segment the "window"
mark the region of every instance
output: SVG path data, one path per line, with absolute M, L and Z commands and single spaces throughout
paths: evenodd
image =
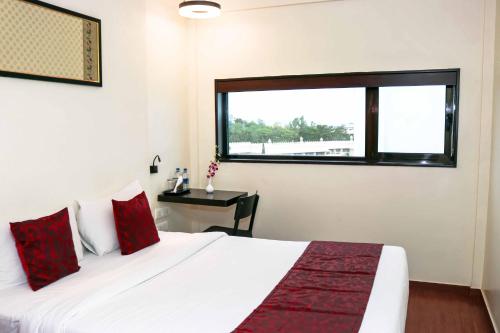
M 313 89 L 240 92 L 228 94 L 228 127 L 229 155 L 279 156 L 352 156 L 363 157 L 365 153 L 365 141 L 364 137 L 365 119 L 365 89 L 359 88 L 347 88 L 341 89 Z
M 334 74 L 216 80 L 217 144 L 222 161 L 231 162 L 327 163 L 350 164 L 437 166 L 455 167 L 458 120 L 458 99 L 459 69 L 426 71 Z

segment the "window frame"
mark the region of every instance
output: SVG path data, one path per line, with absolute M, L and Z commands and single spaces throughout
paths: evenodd
M 217 149 L 221 162 L 252 163 L 328 164 L 361 165 L 380 165 L 457 168 L 460 69 L 449 69 L 379 72 L 365 72 L 330 74 L 296 75 L 222 79 L 214 80 L 215 92 L 216 140 Z M 235 92 L 333 88 L 334 88 L 366 88 L 365 129 L 365 157 L 318 156 L 242 155 L 230 155 L 228 137 L 228 93 Z M 446 85 L 445 121 L 444 154 L 386 153 L 378 151 L 378 113 L 379 87 L 426 86 L 429 85 Z

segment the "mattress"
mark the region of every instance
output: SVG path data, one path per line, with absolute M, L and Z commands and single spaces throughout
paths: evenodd
M 192 234 L 160 232 L 161 242 L 151 247 L 130 256 L 122 256 L 118 251 L 102 257 L 86 254 L 80 271 L 34 293 L 26 284 L 0 292 L 0 332 L 27 333 L 75 333 L 130 332 L 229 332 L 236 328 L 264 299 L 293 265 L 309 243 L 230 237 L 221 233 Z M 400 247 L 384 246 L 382 252 L 372 291 L 361 327 L 360 333 L 404 333 L 408 295 L 408 272 L 405 251 Z

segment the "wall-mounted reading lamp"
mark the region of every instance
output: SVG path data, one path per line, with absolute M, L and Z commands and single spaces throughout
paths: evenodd
M 153 163 L 150 167 L 150 174 L 154 174 L 158 173 L 158 166 L 156 165 L 155 164 L 157 158 L 159 163 L 160 161 L 161 163 L 161 159 L 159 155 L 156 155 L 153 161 Z

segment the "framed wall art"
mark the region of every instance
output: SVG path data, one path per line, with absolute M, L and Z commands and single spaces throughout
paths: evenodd
M 0 76 L 97 86 L 102 86 L 101 35 L 101 20 L 40 1 L 30 0 L 0 0 Z

